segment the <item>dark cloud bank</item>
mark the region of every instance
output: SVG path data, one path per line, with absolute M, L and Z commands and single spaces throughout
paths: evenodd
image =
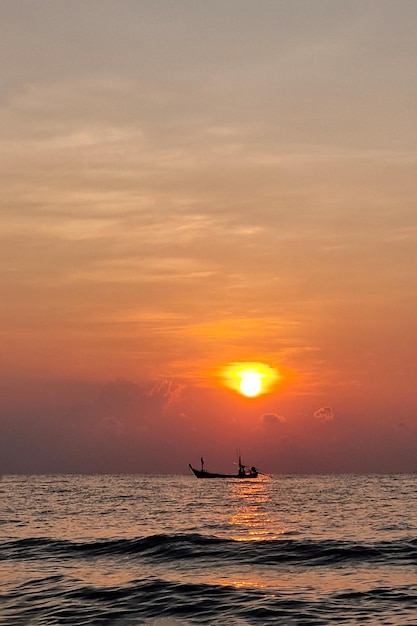
M 0 411 L 0 473 L 186 473 L 189 461 L 195 461 L 203 454 L 211 466 L 230 467 L 236 447 L 242 447 L 246 459 L 271 473 L 376 472 L 415 471 L 416 430 L 406 419 L 372 429 L 367 422 L 336 416 L 330 407 L 322 407 L 302 416 L 283 415 L 274 411 L 242 416 L 242 410 L 253 411 L 256 405 L 225 391 L 190 388 L 168 381 L 160 381 L 142 385 L 121 379 L 100 387 L 78 390 L 81 400 L 77 405 L 69 401 L 75 389 L 66 389 L 65 384 L 51 392 L 51 385 L 44 388 L 38 386 L 35 393 L 23 395 L 20 405 L 10 403 L 4 394 Z

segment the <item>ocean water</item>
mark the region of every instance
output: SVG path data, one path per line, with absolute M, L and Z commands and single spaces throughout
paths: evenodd
M 107 625 L 111 626 L 212 624 L 223 625 L 374 624 L 417 625 L 417 475 L 369 476 L 278 476 L 256 480 L 199 480 L 192 476 L 65 476 L 3 476 L 0 485 L 0 626 Z

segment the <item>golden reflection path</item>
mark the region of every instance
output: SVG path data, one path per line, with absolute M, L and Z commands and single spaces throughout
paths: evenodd
M 229 524 L 231 528 L 231 538 L 238 541 L 258 541 L 276 539 L 280 537 L 286 530 L 278 525 L 279 523 L 274 513 L 273 506 L 271 499 L 271 481 L 266 478 L 259 480 L 248 480 L 234 481 L 230 484 L 231 494 L 231 500 L 234 504 L 234 508 L 229 520 Z
M 248 541 L 268 541 L 280 538 L 285 531 L 280 525 L 277 517 L 278 511 L 271 497 L 272 481 L 268 478 L 263 479 L 231 481 L 228 486 L 230 490 L 229 497 L 232 509 L 228 522 L 230 531 L 228 536 L 233 540 L 241 542 Z M 262 565 L 242 565 L 240 573 L 232 577 L 229 572 L 227 577 L 218 576 L 212 583 L 223 585 L 232 585 L 236 588 L 255 588 L 259 589 L 270 588 L 271 584 L 270 575 L 265 576 Z M 274 574 L 274 584 L 276 584 L 276 574 Z

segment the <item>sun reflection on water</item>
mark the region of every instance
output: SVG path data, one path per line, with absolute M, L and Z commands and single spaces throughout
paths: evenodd
M 253 588 L 260 589 L 267 589 L 267 584 L 260 581 L 249 579 L 244 579 L 242 580 L 236 580 L 228 581 L 227 584 L 239 589 Z M 224 584 L 221 580 L 219 584 Z
M 231 538 L 237 541 L 258 541 L 276 539 L 285 532 L 285 529 L 280 527 L 274 513 L 273 507 L 270 494 L 271 484 L 269 480 L 248 481 L 235 481 L 230 485 L 231 493 L 231 499 L 234 503 L 234 507 L 230 518 L 228 521 L 231 532 Z

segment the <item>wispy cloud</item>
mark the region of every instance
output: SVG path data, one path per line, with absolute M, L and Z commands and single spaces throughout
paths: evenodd
M 282 415 L 281 415 L 274 413 L 266 413 L 261 416 L 260 419 L 261 424 L 262 424 L 267 427 L 276 427 L 281 425 L 285 423 L 286 422 L 286 418 Z
M 317 420 L 325 422 L 326 421 L 333 421 L 334 419 L 334 415 L 333 411 L 331 407 L 322 407 L 314 412 L 314 416 Z

